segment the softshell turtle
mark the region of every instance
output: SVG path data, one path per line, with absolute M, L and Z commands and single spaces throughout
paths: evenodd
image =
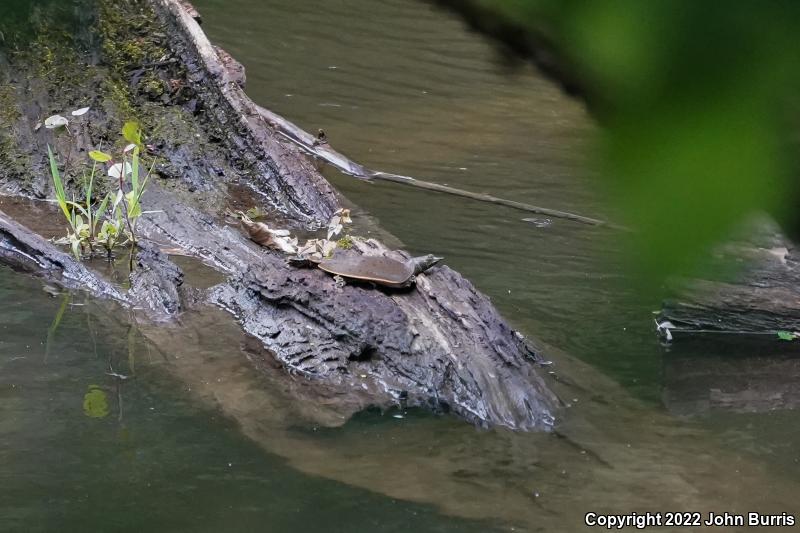
M 430 254 L 402 261 L 383 256 L 351 255 L 338 255 L 318 262 L 313 261 L 320 269 L 343 279 L 353 279 L 365 281 L 391 288 L 406 288 L 415 283 L 415 276 L 427 270 L 443 259 Z M 293 260 L 294 265 L 301 263 Z

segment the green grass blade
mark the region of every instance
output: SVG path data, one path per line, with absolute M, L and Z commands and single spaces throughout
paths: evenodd
M 85 207 L 78 203 L 71 201 L 67 201 L 67 205 L 72 207 L 72 208 L 77 210 L 84 216 L 88 218 L 90 218 L 90 213 L 91 211 L 86 209 Z
M 87 208 L 90 208 L 91 204 L 91 200 L 93 191 L 93 184 L 96 171 L 97 162 L 94 162 L 92 168 L 89 178 L 86 193 Z
M 139 148 L 137 147 L 133 149 L 132 162 L 132 167 L 131 178 L 132 190 L 138 191 L 139 183 L 139 170 L 140 166 L 139 161 Z
M 48 146 L 48 152 L 51 174 L 53 180 L 56 197 L 60 207 L 68 221 L 72 224 L 73 218 L 68 206 L 65 192 L 63 184 L 54 155 L 49 145 Z
M 107 194 L 102 201 L 95 215 L 95 218 L 97 221 L 102 220 L 105 213 L 107 209 L 111 194 Z

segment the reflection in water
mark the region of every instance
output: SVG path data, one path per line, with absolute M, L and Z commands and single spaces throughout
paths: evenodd
M 37 296 L 36 283 L 0 270 L 0 291 L 4 301 L 22 301 L 18 294 L 28 294 L 25 304 L 6 309 L 0 357 L 0 391 L 0 433 L 4 443 L 0 482 L 19 490 L 4 497 L 2 522 L 8 525 L 41 523 L 41 527 L 123 524 L 132 531 L 170 524 L 210 531 L 233 523 L 253 526 L 269 519 L 274 531 L 359 531 L 363 530 L 484 531 L 514 527 L 517 531 L 580 530 L 581 512 L 592 509 L 650 509 L 654 501 L 669 509 L 786 510 L 793 504 L 798 470 L 764 471 L 755 451 L 728 448 L 699 424 L 677 420 L 633 399 L 590 368 L 556 353 L 573 385 L 552 383 L 571 406 L 556 434 L 516 434 L 505 431 L 479 431 L 455 419 L 410 411 L 401 418 L 367 412 L 340 428 L 324 429 L 331 421 L 314 383 L 291 377 L 265 363 L 225 313 L 214 310 L 186 314 L 178 327 L 140 325 L 139 334 L 151 347 L 150 355 L 140 344 L 135 348 L 137 377 L 125 385 L 125 417 L 85 418 L 87 387 L 98 386 L 106 393 L 108 412 L 114 412 L 113 391 L 117 378 L 108 374 L 108 361 L 128 358 L 129 314 L 92 302 L 64 314 L 51 361 L 45 364 L 33 339 L 47 337 L 39 316 L 53 315 L 59 304 L 42 293 Z M 98 330 L 96 359 L 86 319 L 87 312 Z M 480 520 L 477 524 L 440 516 L 423 502 L 454 516 Z M 50 501 L 43 523 L 34 521 L 43 499 Z M 238 436 L 243 435 L 263 449 L 259 451 Z
M 84 395 L 83 408 L 85 415 L 92 418 L 103 418 L 109 415 L 109 411 L 108 402 L 106 394 L 98 385 L 89 385 L 87 393 Z
M 43 361 L 48 321 L 60 308 L 60 302 L 41 291 L 39 283 L 0 267 L 0 461 L 0 531 L 229 531 L 322 532 L 382 531 L 405 532 L 491 531 L 491 525 L 444 517 L 430 507 L 397 501 L 343 484 L 302 474 L 243 438 L 235 418 L 255 398 L 254 406 L 275 408 L 261 414 L 265 424 L 286 428 L 290 423 L 289 406 L 259 400 L 249 386 L 283 399 L 280 390 L 261 389 L 266 385 L 237 348 L 242 339 L 238 328 L 221 312 L 201 320 L 187 317 L 187 326 L 173 330 L 175 337 L 149 356 L 139 335 L 134 350 L 138 374 L 119 389 L 120 378 L 109 373 L 109 360 L 122 369 L 128 357 L 129 315 L 102 302 L 84 302 L 81 295 L 72 295 L 72 302 L 86 305 L 68 306 L 52 343 L 49 361 Z M 87 315 L 97 334 L 92 340 Z M 196 365 L 211 364 L 197 373 Z M 171 331 L 156 330 L 168 338 Z
M 711 334 L 697 339 L 684 339 L 671 348 L 664 356 L 664 383 L 663 387 L 664 403 L 671 412 L 681 415 L 705 414 L 711 411 L 725 410 L 742 413 L 764 413 L 777 410 L 796 409 L 800 406 L 800 352 L 795 343 L 762 338 L 733 335 L 737 340 L 730 339 L 731 335 Z
M 143 332 L 167 361 L 158 367 L 175 377 L 195 398 L 237 422 L 238 430 L 271 454 L 283 457 L 298 471 L 335 480 L 407 501 L 430 503 L 455 516 L 486 520 L 521 531 L 544 530 L 580 530 L 582 510 L 600 509 L 627 510 L 652 508 L 654 500 L 667 509 L 726 509 L 743 512 L 753 509 L 776 512 L 791 508 L 797 478 L 787 473 L 765 473 L 759 461 L 749 454 L 729 449 L 699 424 L 677 420 L 637 401 L 581 363 L 568 363 L 564 370 L 578 385 L 554 385 L 572 406 L 556 434 L 517 434 L 505 431 L 479 431 L 455 419 L 412 412 L 399 419 L 388 414 L 366 413 L 340 428 L 324 429 L 329 422 L 323 402 L 314 397 L 315 385 L 299 377 L 292 381 L 279 369 L 262 366 L 259 374 L 236 347 L 246 345 L 238 329 L 221 312 L 211 311 L 187 316 L 181 329 L 143 328 Z M 308 402 L 298 401 L 305 386 Z M 758 487 L 760 497 L 753 499 L 751 488 Z M 739 480 L 747 480 L 749 490 L 743 490 Z
M 54 342 L 55 336 L 62 320 L 71 296 L 69 293 L 64 293 L 61 297 L 61 303 L 55 316 L 47 331 L 47 335 L 45 343 L 45 353 L 44 358 L 45 362 L 49 359 L 51 348 Z

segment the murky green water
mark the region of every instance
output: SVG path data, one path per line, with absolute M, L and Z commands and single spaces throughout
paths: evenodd
M 0 531 L 399 531 L 485 531 L 481 524 L 444 517 L 431 506 L 398 501 L 334 481 L 299 473 L 278 456 L 266 453 L 240 432 L 235 421 L 197 398 L 190 382 L 174 379 L 168 367 L 182 354 L 146 346 L 140 330 L 130 330 L 128 321 L 75 295 L 48 296 L 37 282 L 0 268 L 0 408 Z M 237 345 L 226 351 L 217 349 L 216 357 L 244 363 Z M 63 304 L 67 305 L 60 323 L 51 328 Z M 131 377 L 123 381 L 108 374 L 113 372 Z M 231 375 L 222 374 L 216 379 L 228 381 Z M 129 350 L 129 335 L 133 335 L 133 348 Z M 181 345 L 191 352 L 191 343 Z
M 798 513 L 800 439 L 790 380 L 766 394 L 763 389 L 731 380 L 738 367 L 728 368 L 722 381 L 713 345 L 684 350 L 678 358 L 664 352 L 654 339 L 649 312 L 658 302 L 639 302 L 628 292 L 613 232 L 554 219 L 538 226 L 521 220 L 531 215 L 451 197 L 362 182 L 326 170 L 328 176 L 357 207 L 357 215 L 375 217 L 411 251 L 439 253 L 486 292 L 517 327 L 542 343 L 559 379 L 551 382 L 568 404 L 557 436 L 478 431 L 456 420 L 414 412 L 402 419 L 366 412 L 337 430 L 299 425 L 304 406 L 293 400 L 291 379 L 254 370 L 239 330 L 221 313 L 190 314 L 176 327 L 131 329 L 128 315 L 74 295 L 51 297 L 34 281 L 0 269 L 0 530 L 19 531 L 510 531 L 580 531 L 584 512 L 706 511 Z M 382 1 L 197 0 L 208 34 L 247 66 L 249 95 L 309 130 L 324 127 L 334 147 L 371 167 L 597 217 L 613 217 L 586 160 L 595 126 L 581 105 L 529 68 L 510 71 L 482 39 L 465 31 L 460 21 L 425 4 L 404 0 Z M 792 375 L 791 355 L 779 354 L 768 359 L 775 374 Z M 733 408 L 758 404 L 760 413 L 740 414 Z M 64 304 L 64 314 L 57 329 L 50 326 Z M 134 377 L 121 382 L 112 371 Z M 767 372 L 760 383 L 776 384 Z

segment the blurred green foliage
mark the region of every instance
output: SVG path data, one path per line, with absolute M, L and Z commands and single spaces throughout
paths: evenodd
M 648 284 L 674 274 L 692 274 L 711 246 L 737 230 L 754 211 L 769 211 L 792 236 L 799 234 L 797 219 L 797 98 L 800 75 L 800 1 L 756 1 L 630 0 L 444 0 L 478 27 L 505 42 L 518 54 L 539 57 L 542 45 L 557 56 L 558 69 L 569 83 L 577 83 L 601 123 L 600 154 L 605 177 L 626 224 L 637 230 L 630 235 L 632 263 Z

